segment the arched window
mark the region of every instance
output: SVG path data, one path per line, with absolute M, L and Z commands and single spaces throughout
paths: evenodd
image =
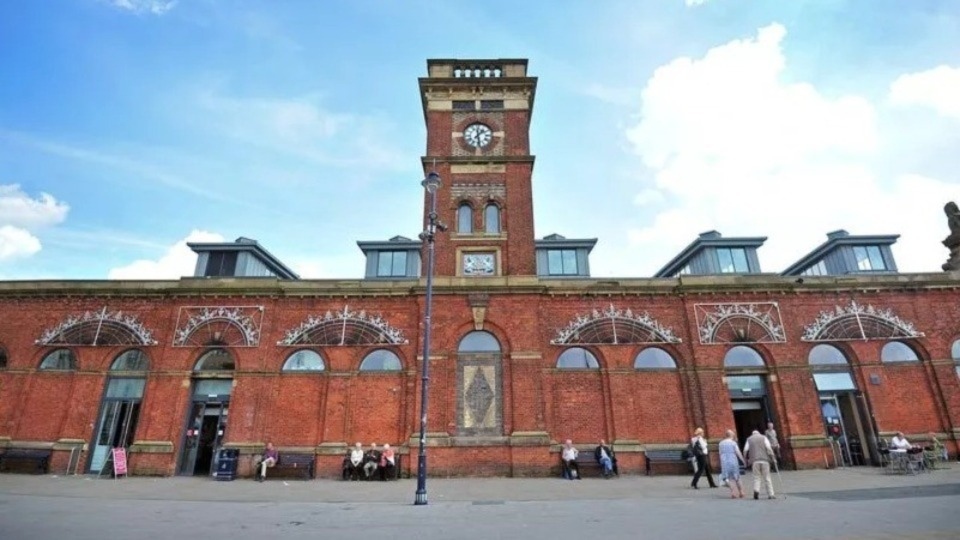
M 500 209 L 495 203 L 489 203 L 485 208 L 485 232 L 489 234 L 496 234 L 500 232 Z
M 676 369 L 676 363 L 672 356 L 666 351 L 657 347 L 648 347 L 640 352 L 635 359 L 634 366 L 635 369 Z
M 282 368 L 282 371 L 323 371 L 325 368 L 325 364 L 320 354 L 312 350 L 307 349 L 303 349 L 294 352 L 289 355 Z
M 41 370 L 73 370 L 77 369 L 77 362 L 74 353 L 68 349 L 59 349 L 51 352 L 44 357 L 39 368 Z
M 919 357 L 912 348 L 904 343 L 895 341 L 892 341 L 885 344 L 881 351 L 881 361 L 885 363 L 890 362 L 908 362 L 919 361 Z
M 379 349 L 373 351 L 366 356 L 361 363 L 360 367 L 360 371 L 400 371 L 402 368 L 399 357 L 391 351 L 386 349 Z
M 591 352 L 584 348 L 574 347 L 565 350 L 558 358 L 556 367 L 559 369 L 599 369 L 599 364 L 595 356 Z
M 726 353 L 724 360 L 724 368 L 741 368 L 764 367 L 765 365 L 761 356 L 753 349 L 749 347 L 740 345 L 732 348 Z
M 6 351 L 3 347 L 0 347 L 0 369 L 4 369 L 7 367 L 8 359 Z
M 117 356 L 111 367 L 111 371 L 146 371 L 148 368 L 148 359 L 145 353 L 137 349 L 131 349 L 124 352 Z
M 960 338 L 952 343 L 951 355 L 954 360 L 960 362 Z
M 463 203 L 458 207 L 457 218 L 458 225 L 457 230 L 460 233 L 473 233 L 473 208 L 467 203 Z
M 491 333 L 483 331 L 473 331 L 462 338 L 458 347 L 458 353 L 500 353 L 500 346 L 498 341 Z
M 235 369 L 235 361 L 232 355 L 224 349 L 213 349 L 202 355 L 195 365 L 194 371 L 198 372 L 205 371 L 231 371 Z
M 808 356 L 808 361 L 811 366 L 844 366 L 848 365 L 847 359 L 843 352 L 835 346 L 827 344 L 819 344 L 812 348 Z

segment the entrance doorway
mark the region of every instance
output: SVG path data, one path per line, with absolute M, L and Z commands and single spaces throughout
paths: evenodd
M 95 437 L 88 470 L 92 473 L 100 473 L 106 462 L 111 450 L 115 448 L 128 448 L 133 442 L 140 409 L 140 398 L 135 399 L 105 399 L 96 429 Z M 144 380 L 140 380 L 141 385 Z
M 209 475 L 214 473 L 216 469 L 216 457 L 220 448 L 227 425 L 229 410 L 229 396 L 212 395 L 206 400 L 193 402 L 187 425 L 180 471 L 181 475 Z M 202 383 L 215 381 L 198 381 L 198 386 Z
M 763 375 L 727 375 L 726 380 L 734 418 L 734 425 L 739 445 L 742 448 L 754 430 L 764 433 L 768 422 L 773 422 L 765 382 Z
M 110 469 L 111 450 L 115 448 L 128 448 L 134 442 L 139 415 L 145 387 L 148 362 L 147 356 L 140 350 L 132 349 L 123 352 L 117 356 L 111 366 L 100 408 L 100 412 L 94 430 L 87 469 L 89 473 L 100 473 Z
M 232 355 L 224 349 L 214 349 L 203 354 L 196 364 L 191 403 L 186 419 L 180 461 L 178 472 L 182 475 L 212 475 L 217 469 L 217 457 L 228 427 L 229 403 L 233 385 L 232 372 L 235 368 L 235 362 Z
M 861 400 L 849 371 L 822 371 L 813 373 L 814 380 L 818 390 L 822 416 L 827 437 L 831 440 L 836 453 L 837 466 L 866 465 L 876 460 L 871 444 L 874 434 L 865 401 Z
M 737 435 L 740 448 L 743 448 L 747 439 L 755 429 L 763 434 L 765 432 L 767 423 L 771 421 L 767 408 L 765 399 L 758 399 L 754 400 L 733 400 L 732 404 L 734 419 L 734 424 Z

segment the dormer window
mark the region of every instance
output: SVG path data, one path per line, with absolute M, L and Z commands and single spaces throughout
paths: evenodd
M 719 269 L 721 273 L 749 273 L 749 268 L 747 260 L 746 250 L 742 248 L 716 248 L 718 260 Z
M 547 252 L 548 266 L 548 275 L 578 275 L 577 254 L 575 249 L 554 249 Z
M 806 276 L 823 276 L 828 275 L 827 269 L 824 261 L 821 260 L 816 264 L 806 269 L 802 274 Z
M 236 251 L 213 251 L 209 253 L 206 269 L 203 275 L 207 277 L 213 277 L 234 276 L 236 270 L 238 254 Z
M 407 273 L 407 251 L 381 251 L 378 255 L 377 277 L 404 277 Z
M 854 246 L 854 253 L 859 271 L 883 271 L 888 269 L 885 263 L 879 246 Z

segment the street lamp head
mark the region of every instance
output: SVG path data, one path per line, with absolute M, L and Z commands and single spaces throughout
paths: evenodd
M 427 192 L 433 194 L 440 188 L 441 184 L 441 179 L 438 173 L 431 171 L 427 176 L 421 183 L 421 184 Z

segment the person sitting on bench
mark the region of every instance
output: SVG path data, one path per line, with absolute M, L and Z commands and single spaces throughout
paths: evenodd
M 372 478 L 374 473 L 377 471 L 381 457 L 381 453 L 377 448 L 376 443 L 373 443 L 368 451 L 364 454 L 363 467 L 365 478 L 368 479 Z
M 616 472 L 616 458 L 613 449 L 606 444 L 605 440 L 601 439 L 599 444 L 594 451 L 595 460 L 600 464 L 605 478 L 609 478 Z
M 271 442 L 267 442 L 265 450 L 261 457 L 257 467 L 257 472 L 255 479 L 261 482 L 265 480 L 267 467 L 272 467 L 278 462 L 278 453 Z
M 362 465 L 364 457 L 364 452 L 361 443 L 357 442 L 353 448 L 349 450 L 343 464 L 343 480 L 359 480 L 362 469 Z
M 564 443 L 561 455 L 563 465 L 563 469 L 562 473 L 564 478 L 571 480 L 580 479 L 578 467 L 576 462 L 579 452 L 572 444 L 572 440 L 568 439 Z
M 396 461 L 395 452 L 391 447 L 389 443 L 385 443 L 381 454 L 381 458 L 379 463 L 381 480 L 386 480 L 395 475 Z

